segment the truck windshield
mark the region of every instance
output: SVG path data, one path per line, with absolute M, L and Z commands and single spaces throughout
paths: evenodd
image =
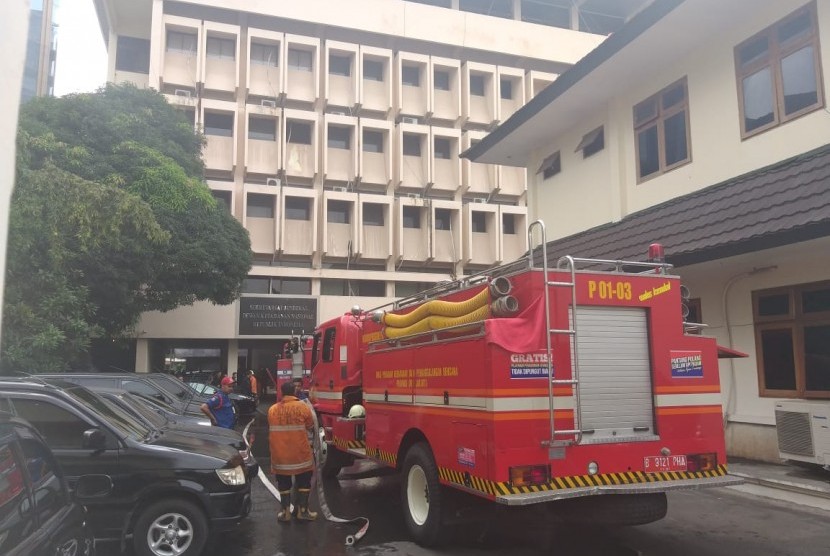
M 102 417 L 112 426 L 125 436 L 131 437 L 137 440 L 141 440 L 147 437 L 150 433 L 151 429 L 131 417 L 122 410 L 108 403 L 96 394 L 84 388 L 77 387 L 65 389 L 66 393 L 71 396 L 82 405 L 90 409 Z

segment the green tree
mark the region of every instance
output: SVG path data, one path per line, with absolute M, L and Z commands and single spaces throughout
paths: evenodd
M 201 148 L 204 140 L 160 94 L 127 86 L 109 85 L 95 93 L 33 100 L 22 109 L 20 120 L 17 181 L 11 205 L 2 351 L 3 369 L 32 372 L 60 370 L 84 364 L 92 338 L 117 338 L 130 333 L 141 312 L 151 310 L 165 311 L 200 300 L 226 305 L 238 297 L 240 286 L 252 263 L 248 233 L 212 196 L 202 178 Z

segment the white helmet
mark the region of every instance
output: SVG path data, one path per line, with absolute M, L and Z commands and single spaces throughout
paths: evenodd
M 348 414 L 348 418 L 352 419 L 357 418 L 365 418 L 365 409 L 362 405 L 356 404 L 351 407 Z

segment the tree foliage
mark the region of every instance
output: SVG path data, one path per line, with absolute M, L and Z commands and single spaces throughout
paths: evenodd
M 11 203 L 2 353 L 3 369 L 33 372 L 58 370 L 83 365 L 92 338 L 116 338 L 130 333 L 140 314 L 151 309 L 165 311 L 203 299 L 226 305 L 238 297 L 240 286 L 252 263 L 248 233 L 212 196 L 202 178 L 201 137 L 160 94 L 127 86 L 109 85 L 95 93 L 32 100 L 20 113 L 17 180 Z

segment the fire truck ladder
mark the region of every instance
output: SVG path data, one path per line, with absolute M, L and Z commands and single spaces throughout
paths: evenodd
M 549 280 L 546 241 L 546 229 L 543 221 L 537 220 L 528 225 L 528 264 L 530 270 L 539 270 L 534 264 L 533 250 L 536 248 L 533 242 L 533 230 L 538 227 L 541 234 L 542 278 L 544 282 L 544 294 L 546 337 L 546 360 L 548 376 L 550 437 L 541 444 L 549 448 L 551 458 L 562 457 L 557 454 L 562 447 L 580 443 L 583 435 L 579 383 L 579 364 L 577 344 L 576 264 L 572 256 L 562 257 L 559 261 L 559 267 L 566 266 L 570 274 L 570 281 Z M 575 404 L 574 411 L 574 430 L 556 430 L 554 420 L 554 390 L 555 386 L 569 386 L 573 388 Z M 550 288 L 569 287 L 571 294 L 572 320 L 571 329 L 556 329 L 551 327 L 550 304 Z M 558 379 L 554 377 L 551 335 L 569 335 L 573 346 L 572 367 L 572 379 Z M 556 439 L 563 436 L 572 436 L 575 438 L 562 440 Z

